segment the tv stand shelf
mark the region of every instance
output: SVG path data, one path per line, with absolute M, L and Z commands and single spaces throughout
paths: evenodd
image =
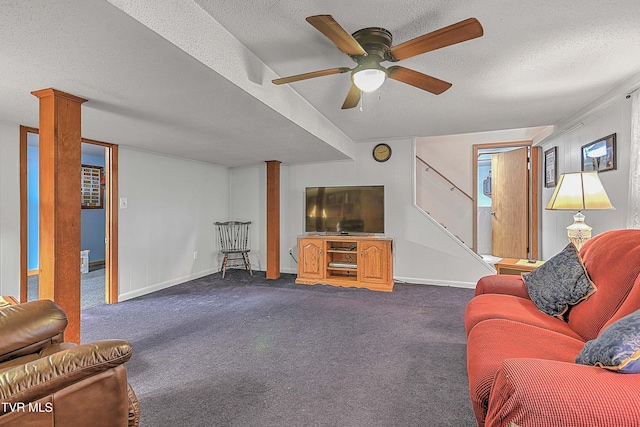
M 298 275 L 295 283 L 302 284 L 326 284 L 336 286 L 357 287 L 380 291 L 393 291 L 392 262 L 392 239 L 377 236 L 306 235 L 298 237 Z

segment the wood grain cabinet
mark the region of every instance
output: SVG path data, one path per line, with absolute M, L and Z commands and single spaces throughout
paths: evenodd
M 308 235 L 299 237 L 298 242 L 298 275 L 295 283 L 304 284 L 325 284 L 339 286 L 367 288 L 372 290 L 385 291 L 393 291 L 392 258 L 392 239 L 374 236 L 346 236 Z
M 298 243 L 299 247 L 298 266 L 298 275 L 308 279 L 322 279 L 324 276 L 324 258 L 324 246 L 323 242 L 313 239 L 301 239 Z
M 375 242 L 377 241 L 364 241 L 359 243 L 360 267 L 358 271 L 360 275 L 359 281 L 367 283 L 385 284 L 389 282 L 390 276 L 390 263 L 391 259 L 390 254 L 391 246 L 391 242 L 387 241 Z

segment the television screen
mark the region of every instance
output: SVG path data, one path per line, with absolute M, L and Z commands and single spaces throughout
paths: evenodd
M 357 233 L 374 234 L 384 233 L 384 185 L 376 186 L 351 186 L 329 187 L 307 187 L 305 191 L 305 231 L 309 233 L 328 233 L 351 234 Z

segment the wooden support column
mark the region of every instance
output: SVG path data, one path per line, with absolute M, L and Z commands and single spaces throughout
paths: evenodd
M 266 264 L 266 279 L 276 279 L 280 277 L 280 165 L 281 161 L 267 161 L 267 185 L 266 200 L 267 210 L 266 215 L 267 221 Z
M 81 104 L 87 100 L 49 88 L 31 93 L 40 99 L 39 140 L 39 268 L 39 299 L 53 299 L 64 311 L 68 318 L 68 325 L 65 331 L 65 341 L 80 343 L 80 271 L 81 205 L 80 195 L 81 181 L 80 175 L 81 163 Z

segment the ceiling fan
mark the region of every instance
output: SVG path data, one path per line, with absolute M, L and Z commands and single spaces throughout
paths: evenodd
M 376 90 L 383 84 L 387 77 L 438 95 L 450 88 L 452 84 L 436 78 L 404 67 L 395 65 L 387 68 L 379 64 L 384 61 L 395 62 L 448 46 L 483 36 L 483 28 L 477 19 L 470 18 L 413 39 L 392 47 L 392 35 L 387 29 L 374 27 L 361 29 L 349 35 L 330 15 L 317 15 L 306 18 L 308 22 L 329 39 L 343 52 L 351 57 L 358 65 L 352 69 L 347 67 L 340 67 L 306 73 L 272 80 L 275 85 L 285 84 L 322 76 L 351 72 L 352 84 L 341 109 L 348 109 L 357 106 L 361 98 L 361 91 L 370 92 Z

